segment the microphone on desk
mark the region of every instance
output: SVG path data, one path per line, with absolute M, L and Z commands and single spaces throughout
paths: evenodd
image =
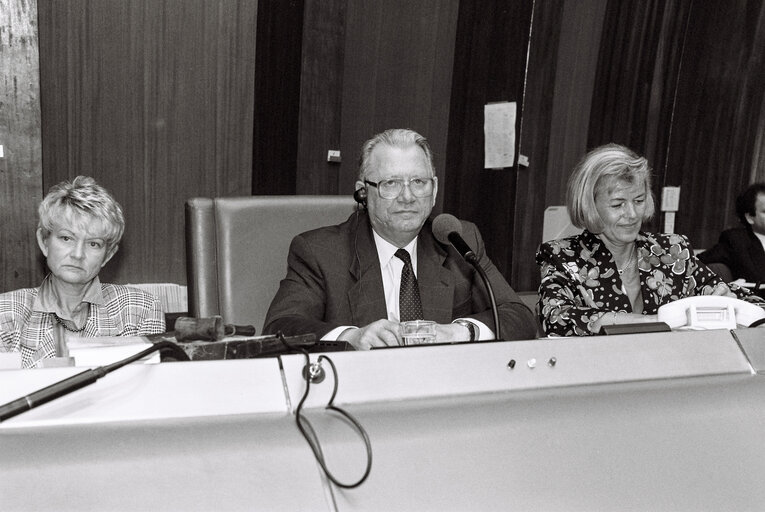
M 476 254 L 464 240 L 462 236 L 462 224 L 457 218 L 449 214 L 440 214 L 433 221 L 432 226 L 432 230 L 435 237 L 440 243 L 447 245 L 452 245 L 457 252 L 469 263 L 476 269 L 482 280 L 489 296 L 493 315 L 495 338 L 501 340 L 500 327 L 496 303 L 492 287 L 484 270 L 479 264 Z

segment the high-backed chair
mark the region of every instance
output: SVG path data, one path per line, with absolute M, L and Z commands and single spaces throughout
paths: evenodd
M 191 198 L 186 203 L 186 254 L 189 313 L 196 317 L 221 315 L 226 323 L 255 326 L 260 334 L 269 305 L 286 273 L 289 244 L 295 235 L 311 229 L 344 221 L 353 213 L 356 204 L 351 196 L 248 196 L 217 198 Z

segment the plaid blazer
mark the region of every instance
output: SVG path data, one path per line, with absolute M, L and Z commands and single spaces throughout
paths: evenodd
M 142 336 L 165 332 L 165 317 L 160 301 L 152 295 L 136 288 L 121 285 L 101 283 L 104 304 L 91 304 L 89 314 L 81 337 L 108 336 Z M 23 368 L 35 367 L 39 360 L 55 356 L 55 344 L 54 331 L 57 323 L 52 313 L 34 311 L 33 306 L 40 288 L 26 288 L 0 294 L 0 351 L 21 351 Z

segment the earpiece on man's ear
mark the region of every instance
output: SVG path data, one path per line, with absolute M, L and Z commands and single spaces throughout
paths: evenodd
M 362 187 L 355 190 L 354 195 L 353 193 L 354 200 L 362 206 L 365 207 L 367 206 L 367 192 L 366 188 Z

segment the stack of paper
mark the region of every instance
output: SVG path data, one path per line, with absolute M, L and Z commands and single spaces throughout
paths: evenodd
M 126 358 L 150 347 L 151 343 L 143 337 L 74 337 L 66 339 L 70 357 L 74 357 L 76 366 L 86 366 L 93 367 L 107 365 Z M 159 350 L 137 361 L 141 363 L 160 363 Z

